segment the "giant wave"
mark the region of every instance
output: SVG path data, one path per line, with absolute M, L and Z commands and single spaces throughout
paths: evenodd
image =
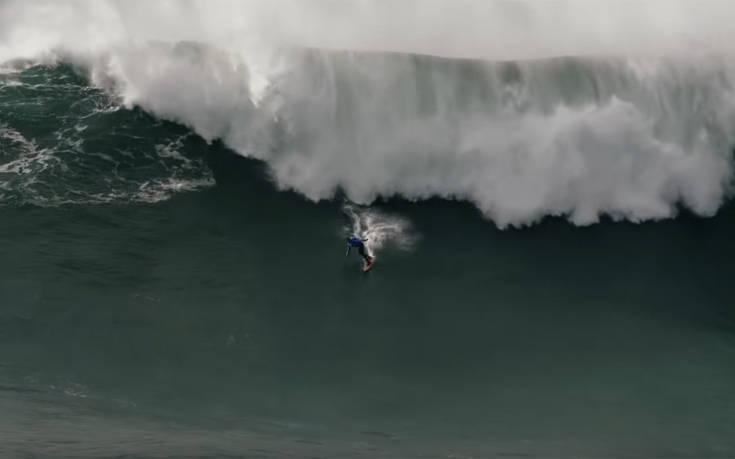
M 238 153 L 266 161 L 279 188 L 295 190 L 314 200 L 329 199 L 342 190 L 351 201 L 367 204 L 379 197 L 400 196 L 411 200 L 438 197 L 470 201 L 499 226 L 529 224 L 548 215 L 564 216 L 576 224 L 596 223 L 603 215 L 636 221 L 673 217 L 681 206 L 701 215 L 713 215 L 727 197 L 732 176 L 731 158 L 735 132 L 735 62 L 726 42 L 732 34 L 721 19 L 734 9 L 729 3 L 713 0 L 695 6 L 683 1 L 651 1 L 634 8 L 632 3 L 568 0 L 550 8 L 546 2 L 514 1 L 406 2 L 392 9 L 383 1 L 282 1 L 270 2 L 157 2 L 149 7 L 138 1 L 7 2 L 0 7 L 0 60 L 29 59 L 72 62 L 85 70 L 95 84 L 117 94 L 123 103 L 188 125 L 207 140 L 222 139 Z

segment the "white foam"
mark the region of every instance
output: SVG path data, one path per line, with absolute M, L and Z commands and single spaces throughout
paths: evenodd
M 168 178 L 144 183 L 139 186 L 138 191 L 125 197 L 129 200 L 140 202 L 154 203 L 167 200 L 177 193 L 195 191 L 211 187 L 215 184 L 214 179 L 209 177 L 198 179 L 186 179 Z
M 20 132 L 6 125 L 0 125 L 0 138 L 5 139 L 19 146 L 18 150 L 21 152 L 21 155 L 7 162 L 0 164 L 0 173 L 11 174 L 21 174 L 25 175 L 36 174 L 51 167 L 53 162 L 57 161 L 53 154 L 53 150 L 49 149 L 39 148 L 35 141 L 26 139 Z
M 148 159 L 161 167 L 162 177 L 141 182 L 135 176 L 125 177 L 116 172 L 120 161 L 102 152 L 88 152 L 84 150 L 82 138 L 67 137 L 63 132 L 57 132 L 58 148 L 39 148 L 34 140 L 29 140 L 18 131 L 6 125 L 0 125 L 0 139 L 11 142 L 12 147 L 9 151 L 14 154 L 13 158 L 0 165 L 0 189 L 8 192 L 0 194 L 0 205 L 11 204 L 18 201 L 44 207 L 85 204 L 101 204 L 113 202 L 137 202 L 154 203 L 167 200 L 178 193 L 195 191 L 211 187 L 215 184 L 213 177 L 200 160 L 189 159 L 179 152 L 187 135 L 174 139 L 170 142 L 155 146 L 156 156 Z M 78 182 L 78 177 L 73 174 L 78 161 L 84 162 L 87 155 L 97 156 L 110 163 L 107 180 L 110 190 L 98 191 L 95 184 L 85 189 L 85 182 Z M 79 132 L 75 125 L 71 130 Z M 53 182 L 53 186 L 46 185 Z

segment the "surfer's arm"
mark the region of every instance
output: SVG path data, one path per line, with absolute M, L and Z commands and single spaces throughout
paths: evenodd
M 348 243 L 347 247 L 346 256 L 349 255 L 351 247 Z

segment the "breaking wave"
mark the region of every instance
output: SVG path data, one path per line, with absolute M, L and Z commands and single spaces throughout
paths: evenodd
M 138 106 L 157 116 L 186 124 L 207 140 L 222 139 L 238 153 L 266 161 L 279 188 L 295 190 L 314 200 L 329 199 L 342 191 L 353 203 L 368 204 L 379 197 L 399 196 L 412 200 L 438 197 L 470 201 L 499 226 L 530 224 L 548 215 L 564 216 L 576 224 L 593 224 L 603 216 L 638 221 L 673 217 L 682 206 L 699 215 L 712 216 L 728 196 L 732 174 L 731 158 L 735 132 L 735 61 L 726 44 L 731 33 L 720 19 L 734 8 L 729 3 L 711 0 L 707 8 L 678 1 L 649 1 L 643 9 L 658 8 L 658 15 L 634 15 L 631 5 L 608 8 L 606 16 L 592 15 L 593 7 L 614 3 L 563 1 L 552 10 L 542 2 L 455 2 L 427 2 L 424 16 L 397 26 L 413 1 L 391 10 L 382 2 L 288 2 L 160 2 L 142 19 L 137 2 L 39 2 L 30 7 L 19 2 L 6 2 L 5 45 L 0 45 L 0 59 L 32 58 L 47 62 L 66 61 L 85 69 L 94 84 L 115 94 L 128 107 Z M 507 33 L 477 33 L 473 42 L 466 32 L 478 30 L 483 17 Z M 440 36 L 428 27 L 444 10 L 449 31 Z M 531 38 L 514 41 L 517 24 L 524 24 Z M 392 24 L 391 33 L 380 39 L 366 38 Z M 278 17 L 269 32 L 253 24 Z M 359 18 L 352 33 L 343 27 L 345 18 Z M 22 30 L 35 32 L 30 42 L 18 39 Z M 326 3 L 336 10 L 327 14 Z

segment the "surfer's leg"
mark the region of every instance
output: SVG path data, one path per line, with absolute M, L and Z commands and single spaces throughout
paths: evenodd
M 363 257 L 367 265 L 368 264 L 370 263 L 372 258 L 366 253 L 365 248 L 364 246 L 360 246 L 358 250 L 359 254 Z

